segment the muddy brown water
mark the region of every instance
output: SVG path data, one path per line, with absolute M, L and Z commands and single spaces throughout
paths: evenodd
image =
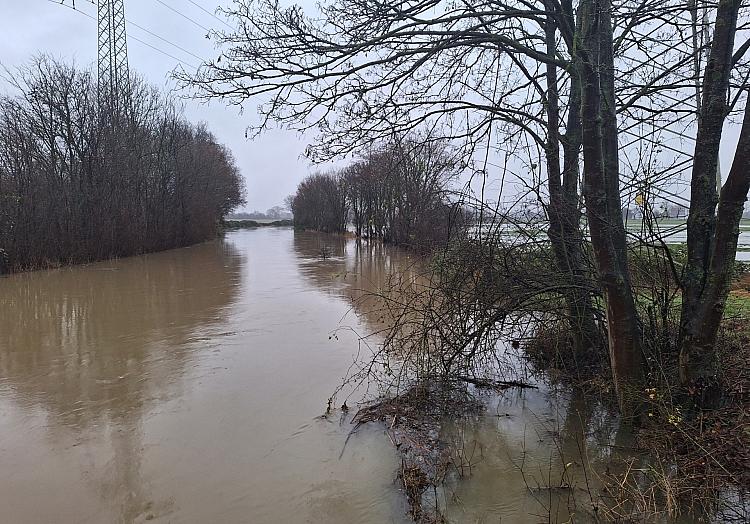
M 224 239 L 184 249 L 64 269 L 15 275 L 0 280 L 0 521 L 16 523 L 75 522 L 144 522 L 362 523 L 407 522 L 405 502 L 394 479 L 400 459 L 380 426 L 364 427 L 343 446 L 352 426 L 338 414 L 322 419 L 326 401 L 350 365 L 358 343 L 357 335 L 370 332 L 378 321 L 351 305 L 364 289 L 377 289 L 391 272 L 409 263 L 409 255 L 374 244 L 284 229 L 230 232 Z M 569 491 L 544 489 L 559 484 L 564 473 L 580 466 L 574 457 L 581 442 L 556 439 L 554 434 L 597 415 L 586 409 L 568 410 L 570 403 L 543 389 L 488 398 L 488 416 L 451 428 L 450 434 L 465 441 L 466 478 L 453 474 L 439 498 L 452 522 L 519 522 L 564 521 L 571 517 Z M 585 434 L 588 458 L 606 462 L 616 443 L 616 434 L 603 417 L 599 432 Z M 580 492 L 588 480 L 573 472 Z

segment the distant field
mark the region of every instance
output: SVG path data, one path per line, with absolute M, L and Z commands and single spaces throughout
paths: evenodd
M 671 245 L 685 244 L 687 240 L 686 225 L 686 218 L 661 218 L 656 221 L 653 232 L 655 236 L 645 239 L 652 243 L 658 238 Z M 750 261 L 750 219 L 742 219 L 740 226 L 740 234 L 738 243 L 736 260 Z M 545 222 L 538 222 L 523 228 L 523 236 L 528 238 L 537 237 L 542 237 L 546 235 L 547 226 Z M 520 228 L 511 224 L 507 224 L 500 228 L 501 234 L 509 240 L 517 238 L 522 233 Z M 643 222 L 639 219 L 629 219 L 625 224 L 631 235 L 641 237 Z M 486 225 L 482 229 L 487 231 L 497 226 L 493 225 Z M 474 234 L 478 234 L 478 227 L 474 229 Z
M 686 223 L 686 219 L 682 218 L 662 218 L 656 220 L 655 231 L 666 243 L 675 245 L 687 242 Z M 742 218 L 740 225 L 740 234 L 738 243 L 736 260 L 750 261 L 750 219 Z M 634 233 L 642 230 L 643 222 L 639 219 L 631 219 L 626 222 L 626 226 L 629 231 Z
M 686 218 L 661 218 L 656 220 L 656 222 L 659 226 L 666 227 L 673 227 L 686 224 Z M 628 229 L 639 229 L 643 222 L 639 219 L 628 219 L 627 224 Z M 740 224 L 740 228 L 750 230 L 750 218 L 743 218 Z
M 266 224 L 280 221 L 281 219 L 267 219 L 269 218 L 261 219 L 254 219 L 232 218 L 228 218 L 227 217 L 226 222 L 231 222 L 238 221 L 240 222 L 249 220 L 255 222 L 262 224 Z
M 261 220 L 239 219 L 231 220 L 227 219 L 224 223 L 224 230 L 251 229 L 261 227 L 290 227 L 294 225 L 293 220 Z

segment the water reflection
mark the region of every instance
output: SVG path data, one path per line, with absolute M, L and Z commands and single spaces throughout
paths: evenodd
M 0 278 L 0 470 L 0 505 L 3 522 L 269 522 L 404 522 L 405 509 L 393 480 L 397 459 L 379 428 L 362 428 L 355 440 L 344 446 L 351 427 L 335 418 L 321 419 L 328 396 L 349 365 L 356 338 L 328 339 L 351 305 L 334 288 L 314 284 L 299 272 L 309 257 L 296 251 L 290 228 L 232 232 L 222 241 L 122 261 Z
M 487 405 L 487 414 L 459 422 L 447 421 L 443 429 L 443 438 L 454 445 L 453 464 L 439 497 L 439 504 L 450 523 L 511 522 L 534 524 L 541 522 L 598 522 L 605 511 L 604 503 L 614 504 L 605 489 L 605 479 L 624 472 L 627 467 L 638 469 L 650 467 L 647 456 L 638 453 L 627 426 L 621 425 L 615 412 L 579 391 L 553 388 L 539 377 L 524 376 L 524 380 L 537 383 L 538 389 L 508 390 L 500 395 L 477 392 Z M 296 232 L 294 238 L 300 273 L 321 290 L 347 298 L 358 318 L 365 320 L 368 331 L 360 334 L 366 335 L 380 328 L 383 316 L 374 301 L 367 299 L 369 292 L 387 290 L 391 275 L 398 274 L 419 279 L 421 265 L 406 253 L 382 244 L 313 233 Z M 621 507 L 622 514 L 628 515 L 629 508 Z
M 19 402 L 40 404 L 49 414 L 74 427 L 90 425 L 101 416 L 118 417 L 139 411 L 144 401 L 150 397 L 165 394 L 165 389 L 179 386 L 179 377 L 194 346 L 185 343 L 221 321 L 221 312 L 232 304 L 239 284 L 242 259 L 230 244 L 215 242 L 180 251 L 172 251 L 145 257 L 48 272 L 37 272 L 0 279 L 0 370 L 3 385 L 13 389 Z M 167 345 L 181 349 L 166 351 Z
M 379 244 L 326 235 L 271 229 L 230 233 L 225 240 L 181 250 L 75 268 L 0 278 L 0 469 L 0 505 L 3 522 L 283 522 L 405 522 L 404 498 L 393 482 L 400 460 L 380 426 L 362 427 L 349 439 L 350 425 L 338 417 L 320 418 L 327 398 L 349 368 L 358 340 L 354 334 L 328 338 L 343 320 L 363 335 L 381 327 L 383 316 L 364 299 L 369 292 L 386 288 L 392 274 L 419 275 L 419 263 L 407 253 Z M 581 521 L 592 507 L 583 490 L 597 489 L 596 475 L 611 469 L 618 450 L 627 447 L 627 436 L 618 430 L 617 420 L 581 397 L 543 388 L 486 398 L 487 414 L 444 431 L 474 449 L 471 475 L 448 483 L 442 501 L 452 522 L 498 522 Z
M 294 231 L 294 247 L 297 257 L 300 274 L 322 291 L 347 299 L 355 316 L 366 324 L 367 330 L 361 335 L 368 335 L 381 329 L 385 318 L 384 311 L 375 296 L 396 288 L 393 278 L 413 279 L 421 278 L 423 270 L 420 259 L 404 250 L 375 241 L 304 231 Z
M 4 444 L 37 455 L 47 483 L 53 484 L 70 474 L 64 468 L 76 468 L 89 488 L 109 509 L 92 515 L 132 523 L 139 515 L 146 518 L 170 501 L 150 501 L 141 472 L 143 418 L 150 403 L 179 395 L 184 373 L 200 344 L 190 343 L 208 337 L 222 322 L 222 314 L 237 297 L 243 258 L 230 244 L 217 241 L 183 250 L 54 271 L 23 274 L 0 278 L 0 423 Z M 0 491 L 14 493 L 27 501 L 17 505 L 30 508 L 37 493 L 28 491 L 29 483 L 39 482 L 37 473 L 26 470 L 0 480 Z M 55 512 L 41 504 L 35 514 L 42 518 Z M 31 426 L 33 437 L 25 444 L 19 443 Z M 48 460 L 50 442 L 56 460 Z M 17 515 L 18 520 L 28 520 L 28 515 Z
M 598 522 L 594 507 L 601 503 L 601 475 L 618 462 L 618 443 L 629 442 L 612 413 L 602 409 L 579 393 L 560 393 L 542 387 L 538 390 L 506 393 L 500 396 L 492 395 L 484 398 L 488 405 L 487 414 L 476 419 L 446 426 L 445 433 L 471 452 L 464 459 L 467 476 L 449 478 L 441 498 L 451 522 L 494 522 L 507 520 L 520 523 L 555 522 Z
M 457 423 L 447 421 L 442 436 L 465 455 L 461 458 L 454 456 L 455 462 L 464 466 L 451 471 L 439 501 L 450 522 L 493 522 L 501 521 L 537 523 L 543 515 L 545 521 L 556 522 L 576 521 L 591 513 L 591 499 L 587 491 L 601 488 L 594 478 L 587 478 L 588 466 L 602 472 L 612 464 L 614 444 L 619 434 L 617 420 L 606 410 L 598 409 L 580 394 L 561 394 L 539 383 L 539 390 L 509 390 L 501 395 L 481 394 L 488 407 L 486 415 Z M 418 279 L 420 265 L 405 252 L 381 244 L 307 232 L 296 232 L 294 238 L 300 273 L 323 291 L 347 298 L 358 318 L 365 319 L 368 333 L 378 330 L 383 317 L 373 300 L 367 300 L 368 293 L 389 288 L 389 278 L 396 273 Z
M 409 255 L 404 251 L 388 247 L 380 242 L 348 238 L 338 235 L 331 235 L 302 231 L 294 231 L 294 245 L 301 273 L 317 286 L 328 292 L 333 292 L 350 297 L 352 292 L 366 289 L 374 291 L 382 287 L 394 269 L 406 268 L 409 262 Z

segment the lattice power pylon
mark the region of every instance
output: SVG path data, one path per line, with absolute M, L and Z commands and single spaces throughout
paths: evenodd
M 107 100 L 114 106 L 120 106 L 127 95 L 126 89 L 129 76 L 127 51 L 126 24 L 124 8 L 124 0 L 98 0 L 98 81 L 99 95 L 103 101 Z

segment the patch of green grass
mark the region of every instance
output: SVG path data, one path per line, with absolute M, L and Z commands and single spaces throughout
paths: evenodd
M 734 291 L 729 294 L 726 304 L 724 314 L 724 319 L 735 318 L 750 318 L 750 292 L 744 291 Z

